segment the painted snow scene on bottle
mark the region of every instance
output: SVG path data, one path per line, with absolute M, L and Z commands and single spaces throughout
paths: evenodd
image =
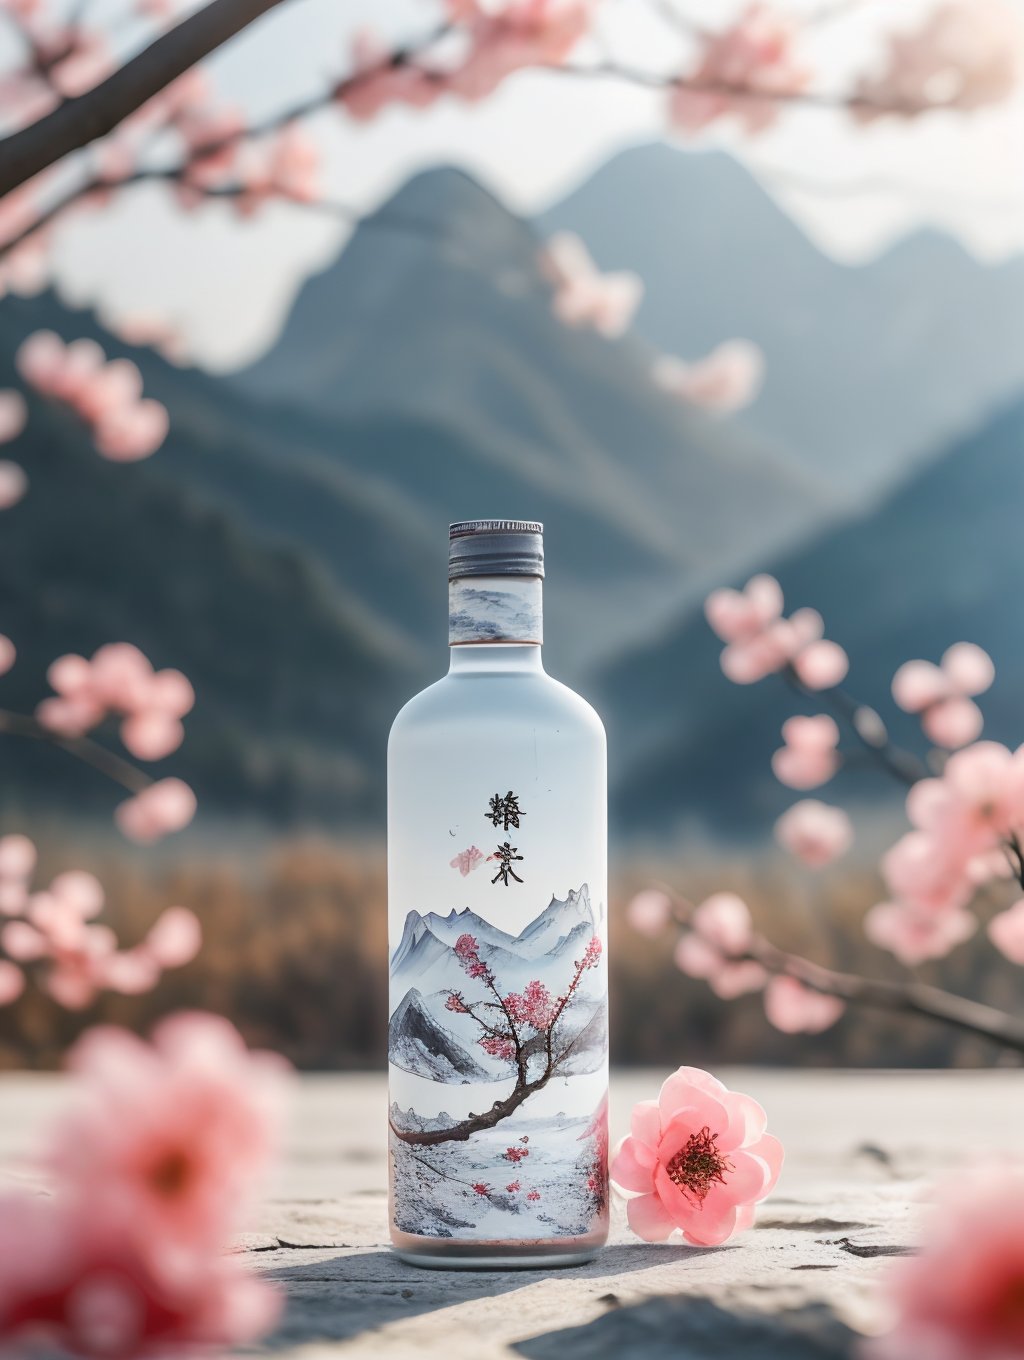
M 607 1025 L 605 971 L 600 926 L 586 885 L 555 898 L 515 936 L 467 908 L 444 915 L 410 911 L 391 963 L 393 1010 L 389 1025 L 392 1101 L 390 1112 L 395 1224 L 404 1232 L 425 1236 L 500 1240 L 579 1236 L 592 1231 L 607 1209 Z

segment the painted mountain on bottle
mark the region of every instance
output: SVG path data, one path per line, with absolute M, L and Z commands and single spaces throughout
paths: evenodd
M 553 897 L 547 907 L 515 937 L 467 909 L 443 915 L 410 911 L 391 962 L 392 994 L 407 986 L 389 1024 L 389 1059 L 394 1066 L 432 1080 L 451 1083 L 500 1080 L 509 1075 L 509 1063 L 486 1055 L 477 1043 L 481 1032 L 473 1017 L 447 1009 L 448 995 L 456 991 L 475 1001 L 474 985 L 462 967 L 453 948 L 461 935 L 470 934 L 477 940 L 480 956 L 494 975 L 500 994 L 520 990 L 537 977 L 556 995 L 571 981 L 574 965 L 597 930 L 587 884 L 560 899 Z M 584 973 L 573 1001 L 558 1024 L 564 1040 L 572 1040 L 572 1055 L 562 1070 L 566 1076 L 594 1070 L 602 1063 L 607 1029 L 606 1009 L 589 974 Z M 543 1040 L 537 1035 L 526 1044 L 528 1058 L 540 1057 Z

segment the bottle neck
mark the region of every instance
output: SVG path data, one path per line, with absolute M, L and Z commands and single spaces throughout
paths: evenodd
M 459 577 L 449 581 L 449 644 L 454 655 L 460 651 L 474 651 L 482 647 L 523 647 L 539 651 L 543 638 L 543 612 L 542 579 L 538 576 L 473 576 Z

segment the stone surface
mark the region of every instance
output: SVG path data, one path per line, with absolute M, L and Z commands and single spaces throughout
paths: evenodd
M 646 1245 L 630 1237 L 618 1211 L 611 1245 L 591 1265 L 560 1272 L 432 1272 L 404 1265 L 387 1248 L 384 1081 L 374 1075 L 306 1076 L 297 1097 L 286 1159 L 251 1230 L 236 1242 L 255 1268 L 279 1281 L 290 1298 L 284 1324 L 262 1349 L 269 1354 L 306 1360 L 340 1356 L 555 1360 L 668 1360 L 834 1360 L 851 1355 L 857 1332 L 879 1326 L 876 1286 L 890 1259 L 912 1247 L 919 1203 L 931 1180 L 966 1160 L 1017 1146 L 1024 1119 L 1024 1082 L 1018 1072 L 860 1073 L 726 1071 L 724 1081 L 759 1098 L 788 1153 L 778 1192 L 760 1210 L 758 1227 L 726 1246 L 710 1250 Z M 0 1079 L 0 1182 L 44 1182 L 29 1160 L 36 1135 L 65 1095 L 60 1078 L 9 1076 Z M 613 1079 L 613 1136 L 623 1133 L 633 1101 L 653 1095 L 663 1074 L 628 1072 Z

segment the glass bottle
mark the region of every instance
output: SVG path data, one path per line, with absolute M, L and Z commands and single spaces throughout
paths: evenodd
M 607 988 L 606 749 L 603 725 L 588 703 L 544 672 L 542 657 L 543 526 L 526 521 L 478 520 L 450 526 L 450 671 L 403 707 L 392 727 L 388 751 L 388 852 L 390 965 L 389 1076 L 390 1204 L 392 1239 L 397 1252 L 414 1264 L 450 1268 L 571 1265 L 590 1259 L 607 1237 Z

